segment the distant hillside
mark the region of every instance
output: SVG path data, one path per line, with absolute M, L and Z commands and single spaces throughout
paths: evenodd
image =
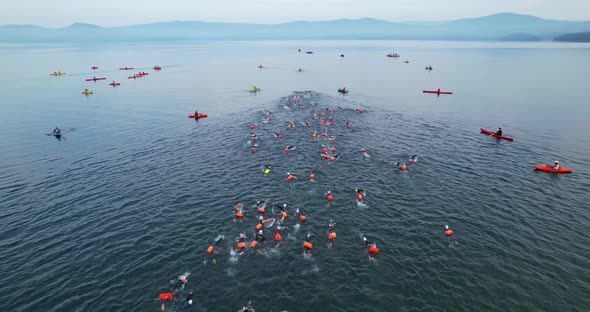
M 397 23 L 369 18 L 355 19 L 343 19 L 331 21 L 313 22 L 300 21 L 273 25 L 234 23 L 216 23 L 193 21 L 177 21 L 117 27 L 104 27 L 88 24 L 74 24 L 67 27 L 57 29 L 26 25 L 10 25 L 0 26 L 0 42 L 125 42 L 160 41 L 260 40 L 312 40 L 367 39 L 436 40 L 553 40 L 556 36 L 566 33 L 582 32 L 590 30 L 590 22 L 578 22 L 547 20 L 532 16 L 509 13 L 500 13 L 495 15 L 444 22 L 423 22 Z
M 500 38 L 500 40 L 505 41 L 541 41 L 540 37 L 529 34 L 523 33 L 514 33 Z
M 555 41 L 568 42 L 590 42 L 590 32 L 582 32 L 580 33 L 574 33 L 566 34 L 559 36 L 554 39 Z

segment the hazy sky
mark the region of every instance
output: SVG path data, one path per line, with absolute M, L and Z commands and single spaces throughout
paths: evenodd
M 392 21 L 409 21 L 446 20 L 487 15 L 502 12 L 510 12 L 533 15 L 550 19 L 590 20 L 590 0 L 358 0 L 97 0 L 0 0 L 0 24 L 32 24 L 53 27 L 61 27 L 77 22 L 91 23 L 103 26 L 113 26 L 176 20 L 264 23 L 279 23 L 297 20 L 330 20 L 342 18 L 351 18 L 370 17 Z

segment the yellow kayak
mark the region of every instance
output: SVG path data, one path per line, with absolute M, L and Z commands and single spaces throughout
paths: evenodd
M 93 91 L 89 90 L 85 91 L 82 91 L 82 94 L 87 95 L 93 94 Z
M 56 76 L 61 76 L 65 74 L 66 73 L 60 72 L 55 72 L 49 75 Z

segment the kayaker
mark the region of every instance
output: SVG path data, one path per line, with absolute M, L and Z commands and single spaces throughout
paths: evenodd
M 346 88 L 344 86 L 342 89 L 342 92 L 346 92 Z
M 552 167 L 554 170 L 558 170 L 560 169 L 560 165 L 559 161 L 554 161 L 554 163 Z
M 264 174 L 266 175 L 270 174 L 271 170 L 271 166 L 269 165 L 264 165 Z
M 194 118 L 198 118 L 198 114 L 199 116 L 198 111 L 199 110 L 195 110 L 194 116 L 196 117 Z
M 501 127 L 499 127 L 497 131 L 494 133 L 498 136 L 502 136 L 502 134 L 503 132 Z
M 53 131 L 53 133 L 59 134 L 60 132 L 61 134 L 61 131 L 57 126 Z

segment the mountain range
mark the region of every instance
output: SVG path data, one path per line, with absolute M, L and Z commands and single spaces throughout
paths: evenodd
M 369 18 L 311 22 L 300 21 L 278 24 L 223 23 L 191 21 L 177 21 L 114 27 L 102 27 L 95 25 L 79 23 L 62 28 L 48 28 L 31 25 L 0 25 L 0 42 L 25 43 L 32 42 L 69 42 L 74 43 L 168 41 L 254 40 L 342 40 L 346 39 L 363 40 L 507 40 L 515 41 L 552 40 L 559 36 L 570 33 L 590 32 L 590 21 L 567 21 L 543 19 L 534 16 L 509 13 L 500 13 L 488 16 L 440 22 L 392 22 Z

